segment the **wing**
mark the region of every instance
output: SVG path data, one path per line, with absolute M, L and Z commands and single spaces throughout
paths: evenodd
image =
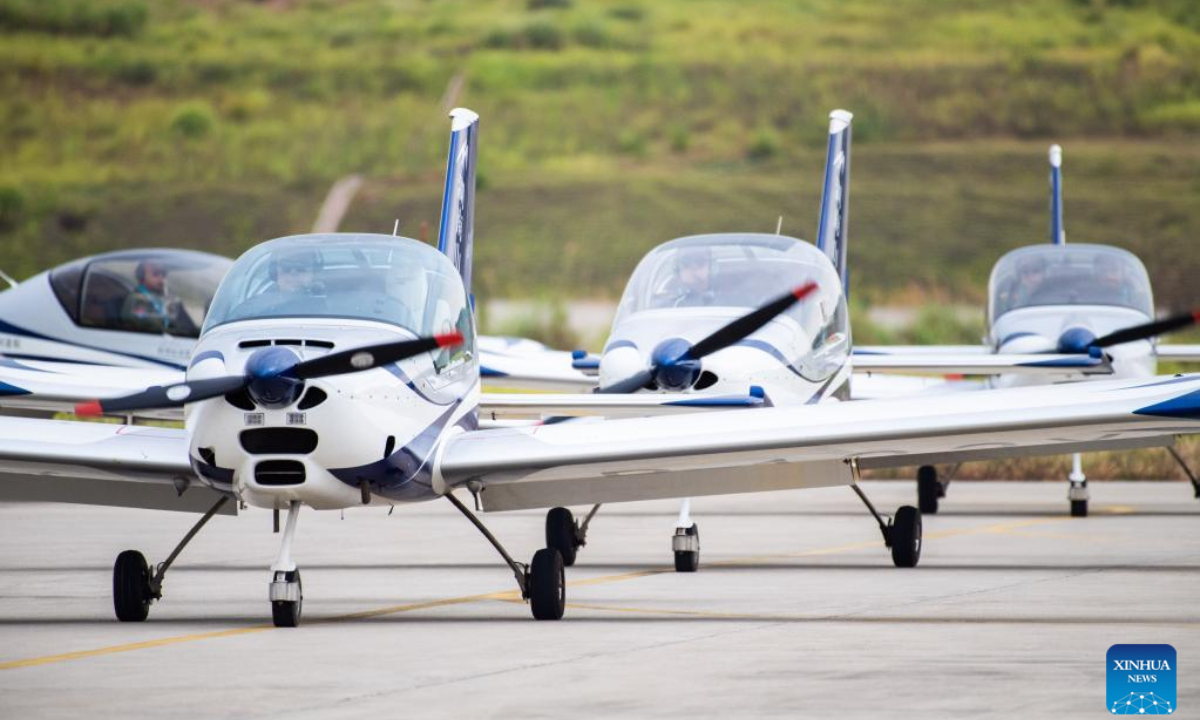
M 189 461 L 187 434 L 182 429 L 5 417 L 0 417 L 0 500 L 65 502 L 197 512 L 206 511 L 220 496 L 217 492 L 197 482 Z M 236 515 L 235 503 L 226 503 L 223 512 Z
M 167 385 L 184 380 L 184 371 L 167 369 L 125 368 L 78 363 L 15 360 L 11 358 L 0 358 L 0 408 L 41 413 L 72 412 L 76 403 L 96 399 L 111 399 L 140 391 L 151 385 Z M 180 408 L 170 410 L 140 411 L 137 416 L 182 421 L 183 414 Z
M 940 355 L 969 355 L 990 354 L 994 352 L 990 345 L 890 345 L 886 346 L 856 345 L 852 351 L 855 358 L 868 355 L 910 355 L 927 354 Z
M 1200 362 L 1200 345 L 1195 344 L 1189 345 L 1180 345 L 1160 344 L 1156 346 L 1156 352 L 1158 360 L 1163 360 L 1177 362 Z
M 694 412 L 699 410 L 765 407 L 770 404 L 761 393 L 741 396 L 725 395 L 646 393 L 621 395 L 609 394 L 535 394 L 485 393 L 481 395 L 480 416 L 492 420 L 508 418 L 572 417 L 593 416 L 616 417 L 637 417 Z
M 597 386 L 597 379 L 574 367 L 572 353 L 548 350 L 539 353 L 517 354 L 495 352 L 485 348 L 480 351 L 480 370 L 483 381 L 490 388 L 567 392 L 589 392 Z
M 851 384 L 851 400 L 872 400 L 921 396 L 925 397 L 963 392 L 974 392 L 989 389 L 986 381 L 975 379 L 948 379 L 923 375 L 873 374 L 856 375 Z
M 1027 374 L 1050 375 L 1112 375 L 1113 369 L 1107 356 L 1098 357 L 1076 354 L 1000 354 L 919 352 L 911 354 L 894 353 L 853 355 L 853 369 L 860 373 L 897 373 L 902 374 L 923 373 L 965 375 L 992 375 Z
M 1169 445 L 1177 434 L 1200 433 L 1200 374 L 1140 381 L 1103 381 L 946 395 L 924 399 L 879 400 L 649 418 L 596 421 L 465 433 L 448 441 L 437 461 L 435 477 L 447 487 L 466 486 L 478 490 L 485 509 L 499 510 L 835 485 L 851 482 L 850 460 L 867 469 L 1017 456 Z

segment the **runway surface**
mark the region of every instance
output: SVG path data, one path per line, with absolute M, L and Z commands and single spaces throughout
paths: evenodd
M 294 551 L 305 581 L 304 625 L 297 629 L 271 629 L 266 584 L 277 547 L 269 513 L 251 510 L 236 518 L 217 517 L 188 548 L 167 577 L 165 595 L 144 625 L 115 622 L 110 598 L 112 561 L 123 548 L 141 549 L 153 563 L 162 560 L 195 519 L 191 515 L 60 505 L 0 505 L 0 718 L 681 717 L 1096 717 L 1105 712 L 1105 652 L 1116 643 L 1170 643 L 1178 650 L 1180 715 L 1200 717 L 1200 505 L 1186 483 L 1093 483 L 1091 518 L 1068 518 L 1065 483 L 962 483 L 952 485 L 939 515 L 925 518 L 925 545 L 920 568 L 895 569 L 872 521 L 848 488 L 696 500 L 693 515 L 701 527 L 702 567 L 695 575 L 674 573 L 669 550 L 677 506 L 673 501 L 603 507 L 576 567 L 568 569 L 568 616 L 561 622 L 534 622 L 493 550 L 448 503 L 336 513 L 302 512 Z M 542 513 L 526 512 L 484 516 L 517 558 L 527 560 L 542 543 Z M 864 488 L 882 510 L 914 502 L 913 483 L 864 483 Z

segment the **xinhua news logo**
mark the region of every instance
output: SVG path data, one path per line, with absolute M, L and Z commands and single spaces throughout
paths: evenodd
M 1127 715 L 1169 715 L 1175 713 L 1177 696 L 1176 651 L 1170 644 L 1119 644 L 1111 646 L 1107 654 L 1107 706 L 1110 714 Z

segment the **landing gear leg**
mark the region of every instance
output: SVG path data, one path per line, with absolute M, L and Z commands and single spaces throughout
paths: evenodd
M 921 510 L 911 506 L 903 506 L 898 509 L 894 517 L 886 518 L 878 512 L 859 486 L 860 474 L 857 460 L 852 458 L 849 462 L 852 472 L 853 482 L 851 487 L 867 508 L 878 524 L 886 546 L 890 548 L 894 565 L 898 567 L 915 567 L 919 563 L 922 546 L 922 533 Z
M 559 551 L 551 546 L 537 551 L 529 565 L 515 561 L 502 545 L 479 519 L 450 492 L 444 496 L 477 528 L 497 551 L 512 571 L 523 598 L 529 602 L 533 617 L 538 620 L 557 620 L 562 618 L 565 610 L 565 564 Z
M 1188 478 L 1192 485 L 1194 490 L 1194 496 L 1200 499 L 1200 481 L 1183 458 L 1174 447 L 1167 446 L 1167 449 Z
M 690 519 L 690 498 L 685 498 L 682 503 L 674 534 L 672 538 L 672 546 L 676 572 L 696 572 L 699 566 L 700 558 L 700 541 L 698 525 Z
M 114 564 L 113 577 L 113 597 L 115 614 L 121 622 L 139 622 L 147 620 L 150 604 L 162 598 L 162 588 L 167 570 L 190 541 L 211 518 L 228 500 L 230 496 L 222 496 L 188 532 L 164 562 L 158 565 L 154 573 L 150 573 L 149 566 L 143 554 L 135 550 L 126 550 L 119 554 Z
M 934 514 L 938 513 L 939 498 L 945 493 L 939 480 L 936 466 L 926 465 L 918 468 L 917 483 L 918 507 L 923 514 Z
M 560 551 L 565 566 L 574 566 L 579 548 L 586 545 L 587 530 L 591 520 L 602 505 L 596 504 L 589 512 L 581 524 L 577 522 L 569 509 L 560 507 L 553 508 L 547 513 L 545 525 L 546 546 Z
M 273 623 L 275 627 L 298 627 L 301 618 L 303 594 L 300 572 L 291 555 L 291 546 L 295 533 L 299 510 L 301 505 L 299 501 L 292 501 L 289 506 L 288 513 L 278 558 L 272 566 L 273 578 L 269 586 L 269 598 L 271 603 Z
M 1082 462 L 1080 453 L 1074 453 L 1072 463 L 1072 470 L 1069 476 L 1070 483 L 1068 497 L 1070 504 L 1070 512 L 1072 517 L 1086 517 L 1088 513 L 1088 503 L 1090 496 L 1087 486 L 1086 477 L 1082 469 Z

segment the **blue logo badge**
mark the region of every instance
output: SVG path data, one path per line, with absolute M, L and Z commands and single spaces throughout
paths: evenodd
M 1155 715 L 1175 714 L 1177 697 L 1176 650 L 1169 644 L 1119 644 L 1111 646 L 1107 654 L 1107 706 L 1110 714 Z

